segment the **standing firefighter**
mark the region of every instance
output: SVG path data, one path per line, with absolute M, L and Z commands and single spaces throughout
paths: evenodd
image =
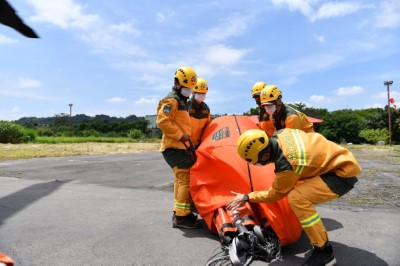
M 191 129 L 191 123 L 187 107 L 187 100 L 190 96 L 197 83 L 197 76 L 194 70 L 188 66 L 180 67 L 175 73 L 174 78 L 174 85 L 171 92 L 163 99 L 159 102 L 157 110 L 157 125 L 163 132 L 160 150 L 165 160 L 170 166 L 175 174 L 174 187 L 174 202 L 172 226 L 175 228 L 200 228 L 201 224 L 191 210 L 193 203 L 190 193 L 190 168 L 195 163 L 186 148 L 189 144 Z
M 193 143 L 196 148 L 200 145 L 202 136 L 205 129 L 210 122 L 211 121 L 210 116 L 210 109 L 206 103 L 205 104 L 206 95 L 208 91 L 208 85 L 207 81 L 203 78 L 198 78 L 197 84 L 193 91 L 193 95 L 188 104 L 188 109 L 191 121 L 192 130 L 191 131 L 191 136 Z
M 273 128 L 263 129 L 270 138 L 274 132 L 281 129 L 286 128 L 299 129 L 305 132 L 314 132 L 313 123 L 309 120 L 307 116 L 301 112 L 291 107 L 284 104 L 282 100 L 282 94 L 279 88 L 275 85 L 267 85 L 261 92 L 260 96 L 261 106 L 269 116 L 269 120 L 272 120 L 273 123 L 265 124 L 268 126 Z
M 263 165 L 274 162 L 276 178 L 268 191 L 255 191 L 248 194 L 233 193 L 237 196 L 227 204 L 227 209 L 235 209 L 244 205 L 247 200 L 252 203 L 275 202 L 287 196 L 291 208 L 299 220 L 305 232 L 313 246 L 313 252 L 303 265 L 333 265 L 336 261 L 326 230 L 318 213 L 315 208 L 315 204 L 319 204 L 336 199 L 351 190 L 357 181 L 356 175 L 361 172 L 361 168 L 352 153 L 346 149 L 328 140 L 318 133 L 306 133 L 300 130 L 286 128 L 276 132 L 270 140 L 262 130 L 251 129 L 245 132 L 238 138 L 237 149 L 241 158 L 254 165 Z M 304 180 L 304 183 L 297 184 L 298 180 Z
M 268 85 L 264 82 L 260 81 L 254 84 L 252 88 L 252 96 L 254 99 L 258 107 L 258 120 L 259 122 L 258 127 L 266 132 L 268 136 L 272 136 L 272 135 L 275 131 L 275 130 L 271 116 L 267 113 L 263 107 L 261 107 L 261 101 L 260 97 L 261 91 Z

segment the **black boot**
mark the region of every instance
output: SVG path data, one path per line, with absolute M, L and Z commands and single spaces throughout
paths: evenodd
M 327 266 L 331 266 L 336 265 L 336 261 L 332 247 L 329 243 L 330 242 L 326 242 L 324 246 L 322 248 L 316 247 L 315 246 L 311 255 L 306 261 L 303 265 L 304 266 L 323 266 L 321 265 Z
M 193 218 L 195 217 L 192 213 L 191 215 L 185 216 L 176 216 L 176 214 L 173 218 L 172 227 L 175 228 L 196 229 L 201 228 L 202 226 L 199 220 Z

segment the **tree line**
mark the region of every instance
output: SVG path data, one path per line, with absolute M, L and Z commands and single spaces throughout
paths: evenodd
M 318 108 L 308 107 L 303 103 L 298 103 L 294 104 L 287 104 L 309 116 L 323 120 L 325 122 L 315 124 L 316 130 L 330 140 L 339 143 L 348 143 L 350 142 L 356 144 L 366 143 L 375 144 L 379 141 L 389 142 L 388 117 L 388 105 L 384 108 L 373 108 L 356 110 L 348 109 L 337 110 L 331 112 L 323 108 Z M 392 136 L 392 144 L 400 144 L 400 111 L 390 107 L 390 116 Z M 251 108 L 251 109 L 248 113 L 253 115 L 258 114 L 258 107 Z
M 143 117 L 139 117 L 132 115 L 123 118 L 111 117 L 107 115 L 97 115 L 93 117 L 82 114 L 79 114 L 71 117 L 66 113 L 57 114 L 52 117 L 39 118 L 35 117 L 24 117 L 11 123 L 16 125 L 15 126 L 0 120 L 0 143 L 6 143 L 10 136 L 10 131 L 24 131 L 16 126 L 26 129 L 27 134 L 32 137 L 23 137 L 24 133 L 18 133 L 19 138 L 12 138 L 13 142 L 17 139 L 21 140 L 20 142 L 28 141 L 36 136 L 72 136 L 95 137 L 127 137 L 135 139 L 150 137 L 154 137 L 154 129 L 148 128 L 149 122 Z M 388 117 L 388 111 L 387 106 L 384 108 L 373 108 L 356 110 L 348 109 L 344 109 L 330 112 L 326 109 L 309 107 L 302 103 L 287 104 L 311 117 L 323 120 L 325 122 L 315 124 L 316 131 L 320 133 L 330 140 L 339 143 L 352 143 L 357 144 L 366 143 L 375 144 L 379 141 L 389 142 Z M 400 144 L 400 111 L 390 107 L 391 126 L 392 132 L 392 144 Z M 254 107 L 242 115 L 258 115 L 258 107 Z M 157 131 L 156 136 L 161 138 L 161 132 Z M 214 115 L 211 117 L 216 117 L 221 115 Z
M 79 136 L 86 137 L 90 136 L 97 137 L 129 137 L 129 134 L 134 134 L 136 139 L 138 136 L 136 135 L 145 136 L 150 133 L 147 127 L 149 122 L 143 117 L 138 117 L 134 115 L 131 115 L 124 118 L 111 117 L 107 115 L 97 115 L 93 117 L 82 114 L 72 116 L 62 113 L 61 114 L 57 114 L 52 117 L 39 118 L 35 117 L 24 117 L 14 122 L 26 128 L 36 130 L 38 136 Z

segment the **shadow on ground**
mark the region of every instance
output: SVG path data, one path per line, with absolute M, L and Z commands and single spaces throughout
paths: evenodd
M 54 181 L 36 184 L 28 187 L 6 196 L 0 199 L 0 227 L 5 220 L 11 217 L 25 208 L 36 201 L 51 194 L 59 188 L 66 182 L 61 182 L 56 180 Z

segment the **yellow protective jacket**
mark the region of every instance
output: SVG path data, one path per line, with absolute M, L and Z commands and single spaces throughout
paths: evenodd
M 208 106 L 205 102 L 200 103 L 200 105 L 193 97 L 188 103 L 188 111 L 190 116 L 192 129 L 191 130 L 191 138 L 195 147 L 197 148 L 200 144 L 202 136 L 203 133 L 206 127 L 210 122 L 211 121 L 210 116 L 210 110 Z
M 166 149 L 170 148 L 181 149 L 186 149 L 185 145 L 180 141 L 180 140 L 184 132 L 190 135 L 191 131 L 191 123 L 188 111 L 187 110 L 187 99 L 183 97 L 173 88 L 172 90 L 164 99 L 160 100 L 157 109 L 157 126 L 161 129 L 163 133 L 161 145 L 160 150 L 162 152 Z
M 356 159 L 350 151 L 328 140 L 323 136 L 318 133 L 306 133 L 300 130 L 286 128 L 275 133 L 270 140 L 271 150 L 271 161 L 275 163 L 275 168 L 276 178 L 268 191 L 257 191 L 249 194 L 249 198 L 251 202 L 274 202 L 286 196 L 299 180 L 304 180 L 319 176 L 326 174 L 333 173 L 337 176 L 345 179 L 352 180 L 361 172 L 361 168 Z
M 267 112 L 264 119 L 266 121 L 261 129 L 267 133 L 268 137 L 272 137 L 272 134 L 276 131 L 285 128 L 299 129 L 305 132 L 314 132 L 313 124 L 308 118 L 305 114 L 289 106 L 282 104 L 280 111 L 275 113 L 272 118 Z

